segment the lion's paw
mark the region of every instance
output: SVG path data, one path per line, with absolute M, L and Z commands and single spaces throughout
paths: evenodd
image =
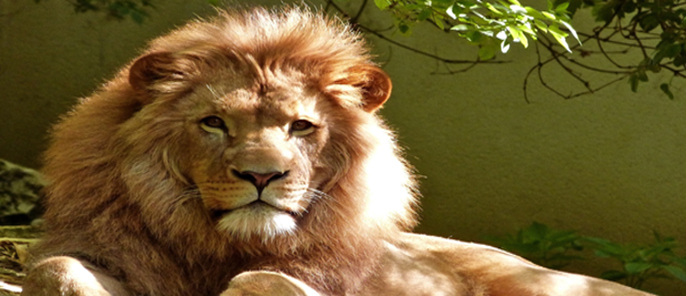
M 25 281 L 22 296 L 52 296 L 56 295 L 71 296 L 125 296 L 130 295 L 123 289 L 122 285 L 112 278 L 88 269 L 83 263 L 74 258 L 66 256 L 57 256 L 45 259 L 34 266 L 29 272 Z
M 280 273 L 264 271 L 251 271 L 242 273 L 232 279 L 227 290 L 226 290 L 219 296 L 322 296 L 319 293 L 301 281 L 287 275 Z

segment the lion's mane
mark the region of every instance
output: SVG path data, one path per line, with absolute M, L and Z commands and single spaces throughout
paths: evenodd
M 149 62 L 131 63 L 91 96 L 84 99 L 54 127 L 44 170 L 51 183 L 47 189 L 45 221 L 49 232 L 37 250 L 39 256 L 68 255 L 81 259 L 123 281 L 133 292 L 170 295 L 217 295 L 234 275 L 244 270 L 265 269 L 286 272 L 320 289 L 334 294 L 355 288 L 373 268 L 367 268 L 379 255 L 381 239 L 411 228 L 416 224 L 414 181 L 408 167 L 399 155 L 394 136 L 373 110 L 364 110 L 364 96 L 379 90 L 364 69 L 373 66 L 364 42 L 342 22 L 297 8 L 277 10 L 253 9 L 246 12 L 226 11 L 207 21 L 196 21 L 153 41 L 141 56 L 157 54 L 162 57 Z M 164 107 L 164 102 L 177 99 L 205 85 L 221 68 L 236 67 L 258 80 L 289 67 L 299 68 L 303 75 L 297 79 L 309 85 L 314 85 L 324 98 L 341 106 L 327 115 L 334 123 L 321 157 L 328 167 L 323 197 L 309 208 L 294 234 L 267 239 L 253 238 L 239 239 L 219 233 L 211 222 L 194 185 L 188 178 L 188 168 L 183 159 L 202 151 L 188 151 L 187 140 L 174 124 L 176 113 Z M 160 80 L 149 67 L 167 70 L 171 75 Z

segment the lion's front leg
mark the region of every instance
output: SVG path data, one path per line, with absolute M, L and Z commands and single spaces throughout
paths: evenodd
M 96 271 L 90 270 L 83 265 L 80 261 L 74 258 L 66 256 L 60 256 L 58 257 L 51 257 L 37 263 L 29 272 L 23 286 L 22 296 L 126 296 L 131 295 L 124 289 L 123 285 L 113 278 Z
M 251 271 L 242 273 L 233 278 L 229 284 L 228 289 L 223 292 L 220 296 L 323 296 L 301 281 L 287 275 L 281 273 L 262 271 Z

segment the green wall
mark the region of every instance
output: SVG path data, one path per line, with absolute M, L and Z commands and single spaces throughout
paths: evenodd
M 638 93 L 632 93 L 626 82 L 622 81 L 594 95 L 568 100 L 560 99 L 534 81 L 529 84 L 529 103 L 524 101 L 521 84 L 527 72 L 536 62 L 535 52 L 514 46 L 510 53 L 499 58 L 512 62 L 502 65 L 480 65 L 465 73 L 451 75 L 431 74 L 445 69 L 442 64 L 370 37 L 381 64 L 394 80 L 394 94 L 382 112 L 397 132 L 409 160 L 422 176 L 423 222 L 417 231 L 472 241 L 483 241 L 485 236 L 507 234 L 536 220 L 557 228 L 578 230 L 584 234 L 603 237 L 622 242 L 644 242 L 652 239 L 652 230 L 675 237 L 686 245 L 684 215 L 686 208 L 686 138 L 686 84 L 680 81 L 673 86 L 674 102 L 662 95 L 655 80 L 640 86 Z M 46 130 L 81 97 L 86 96 L 127 61 L 135 57 L 146 41 L 196 16 L 212 12 L 204 0 L 164 2 L 146 23 L 107 21 L 97 14 L 75 15 L 63 0 L 51 0 L 35 4 L 31 1 L 0 0 L 0 158 L 35 167 L 40 165 L 38 155 L 45 147 Z M 447 35 L 420 26 L 411 37 L 393 36 L 400 42 L 453 58 L 472 59 L 475 50 Z M 566 88 L 572 81 L 558 68 L 551 67 L 544 71 L 550 84 Z M 685 286 L 666 285 L 661 290 L 676 296 Z M 387 19 L 375 19 L 373 25 L 383 29 L 390 23 Z M 590 20 L 582 18 L 577 25 L 589 24 Z

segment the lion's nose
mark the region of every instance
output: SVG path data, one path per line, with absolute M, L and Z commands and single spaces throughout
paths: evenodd
M 232 172 L 236 177 L 250 182 L 256 187 L 258 191 L 258 195 L 261 195 L 262 190 L 272 181 L 277 180 L 284 177 L 288 174 L 288 171 L 282 173 L 280 172 L 261 173 L 250 171 L 240 172 L 236 170 L 232 170 Z

